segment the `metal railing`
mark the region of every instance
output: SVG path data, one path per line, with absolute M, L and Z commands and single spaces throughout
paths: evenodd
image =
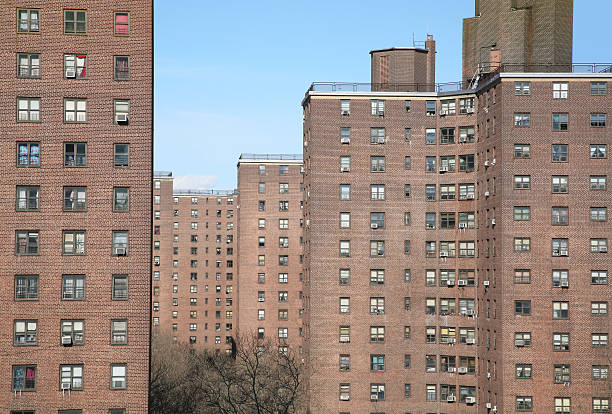
M 220 196 L 230 196 L 238 194 L 238 190 L 234 189 L 235 190 L 209 190 L 187 189 L 176 189 L 173 191 L 173 195 L 188 195 L 186 196 L 193 195 Z
M 172 177 L 172 172 L 170 171 L 154 171 L 153 175 L 155 176 L 153 177 Z
M 278 161 L 287 160 L 298 161 L 302 161 L 302 154 L 260 154 L 244 153 L 239 156 L 239 159 L 262 160 L 273 160 Z
M 484 62 L 479 64 L 480 73 L 516 72 L 531 72 L 554 73 L 612 73 L 612 63 L 583 63 L 563 64 L 541 63 L 530 64 L 520 63 L 508 63 Z
M 459 81 L 460 82 L 436 83 L 369 83 L 347 82 L 316 82 L 312 83 L 308 91 L 325 92 L 439 92 L 452 92 L 465 90 L 469 89 L 469 82 Z

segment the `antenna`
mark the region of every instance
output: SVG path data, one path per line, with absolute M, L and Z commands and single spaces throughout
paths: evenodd
M 415 36 L 414 31 L 412 35 L 413 35 L 413 47 L 416 47 Z

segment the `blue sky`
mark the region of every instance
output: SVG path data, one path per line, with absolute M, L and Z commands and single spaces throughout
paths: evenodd
M 276 1 L 230 0 L 155 0 L 155 170 L 173 170 L 177 186 L 222 189 L 234 189 L 236 178 L 236 162 L 240 153 L 301 153 L 302 117 L 300 102 L 311 81 L 369 81 L 369 50 L 397 46 L 412 46 L 413 34 L 416 40 L 424 40 L 426 33 L 434 34 L 437 50 L 436 79 L 439 83 L 460 80 L 462 18 L 473 16 L 474 0 L 403 1 L 293 0 Z M 608 0 L 576 0 L 574 15 L 574 62 L 612 62 L 612 49 L 609 30 L 612 2 Z

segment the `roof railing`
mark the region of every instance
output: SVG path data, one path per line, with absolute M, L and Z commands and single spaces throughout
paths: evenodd
M 196 195 L 201 196 L 199 195 L 208 196 L 227 196 L 238 195 L 238 189 L 230 190 L 210 190 L 188 189 L 174 189 L 172 194 L 177 196 L 184 195 Z
M 347 82 L 315 82 L 311 84 L 309 91 L 327 92 L 454 92 L 469 89 L 469 82 L 461 82 L 437 83 L 369 83 Z
M 302 154 L 260 154 L 244 153 L 239 156 L 240 160 L 246 159 L 253 160 L 271 160 L 280 161 L 284 160 L 301 161 L 302 159 Z
M 172 172 L 170 171 L 154 171 L 153 175 L 155 176 L 153 177 L 172 177 Z

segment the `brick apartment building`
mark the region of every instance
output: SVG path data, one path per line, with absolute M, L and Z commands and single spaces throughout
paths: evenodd
M 234 335 L 237 318 L 235 300 L 236 296 L 237 243 L 236 239 L 237 198 L 234 191 L 196 191 L 174 190 L 172 174 L 167 172 L 156 172 L 154 177 L 153 214 L 153 274 L 152 319 L 154 336 L 161 332 L 173 337 L 176 342 L 188 343 L 199 348 L 205 347 L 221 352 L 231 352 L 231 339 Z
M 282 346 L 290 345 L 299 353 L 302 348 L 303 291 L 302 286 L 303 275 L 302 264 L 303 193 L 302 189 L 303 171 L 301 155 L 276 155 L 242 154 L 238 162 L 238 191 L 240 195 L 238 222 L 238 240 L 240 252 L 238 259 L 239 332 L 243 335 L 254 335 Z
M 529 72 L 530 66 L 500 63 L 494 72 L 481 75 L 479 84 L 420 84 L 410 75 L 387 75 L 398 80 L 397 85 L 372 75 L 372 84 L 313 83 L 304 100 L 304 328 L 310 413 L 478 413 L 543 412 L 562 413 L 609 412 L 610 384 L 608 373 L 610 363 L 608 302 L 611 294 L 607 276 L 612 262 L 607 252 L 611 228 L 606 211 L 612 200 L 607 182 L 611 167 L 607 152 L 611 134 L 607 113 L 612 103 L 608 89 L 612 76 L 609 67 L 593 65 L 588 73 L 565 73 Z M 398 59 L 396 54 L 421 54 L 420 49 L 394 48 L 372 53 L 373 69 Z M 423 59 L 414 72 L 429 73 L 428 62 Z
M 11 414 L 40 413 L 146 413 L 149 370 L 152 137 L 152 1 L 4 1 L 0 13 L 2 25 L 0 40 L 0 128 L 3 170 L 1 214 L 2 218 L 2 279 L 0 309 L 4 345 L 0 358 L 1 410 Z

